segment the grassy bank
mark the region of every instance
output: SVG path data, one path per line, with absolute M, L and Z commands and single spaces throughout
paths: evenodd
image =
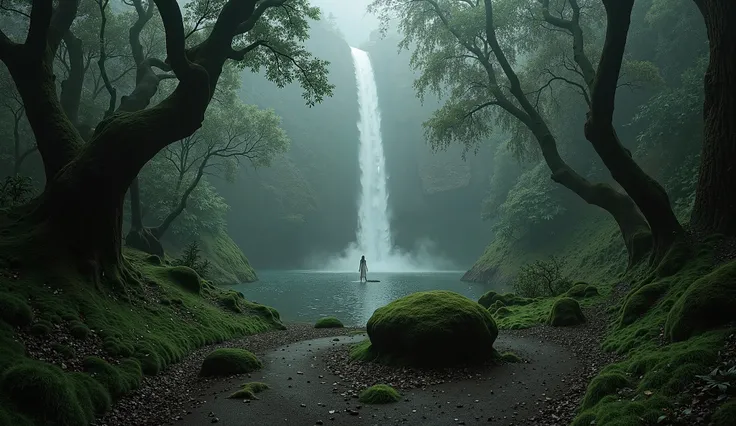
M 104 288 L 95 288 L 71 271 L 51 276 L 44 271 L 14 272 L 7 269 L 0 271 L 0 402 L 0 424 L 27 425 L 53 424 L 62 426 L 86 424 L 107 410 L 115 399 L 136 388 L 144 375 L 154 375 L 170 365 L 179 361 L 195 348 L 240 336 L 283 327 L 276 311 L 271 308 L 245 301 L 239 293 L 221 291 L 187 267 L 171 267 L 157 257 L 129 250 L 125 255 L 139 275 L 139 282 L 129 283 L 125 292 L 120 293 Z
M 725 340 L 733 331 L 729 328 L 736 318 L 736 261 L 720 265 L 714 263 L 713 249 L 716 245 L 715 239 L 698 243 L 688 252 L 679 247 L 672 250 L 655 271 L 645 265 L 625 273 L 625 253 L 614 226 L 602 217 L 581 224 L 578 231 L 534 247 L 522 243 L 507 245 L 500 241 L 492 243 L 467 277 L 499 279 L 510 283 L 521 265 L 555 254 L 566 259 L 566 274 L 574 281 L 580 280 L 596 285 L 601 295 L 578 299 L 582 306 L 600 306 L 611 313 L 612 320 L 602 348 L 623 355 L 623 360 L 605 367 L 589 385 L 573 425 L 647 425 L 695 422 L 696 413 L 689 419 L 692 395 L 684 390 L 696 388 L 702 389 L 716 367 L 727 368 L 720 364 Z M 500 329 L 514 329 L 531 327 L 545 322 L 554 303 L 560 297 L 537 299 L 527 304 L 506 306 L 494 316 Z M 713 376 L 710 381 L 726 386 L 711 386 L 711 392 L 700 396 L 725 410 L 733 406 L 733 386 L 728 380 Z M 629 292 L 621 301 L 608 298 L 614 284 L 624 282 Z M 720 426 L 718 415 L 713 415 L 713 424 Z

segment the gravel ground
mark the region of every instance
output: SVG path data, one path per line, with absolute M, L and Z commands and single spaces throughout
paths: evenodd
M 145 376 L 140 388 L 118 401 L 106 415 L 95 422 L 92 426 L 136 426 L 174 424 L 190 411 L 189 407 L 202 397 L 215 379 L 202 379 L 197 376 L 203 360 L 208 353 L 217 348 L 234 347 L 245 348 L 260 356 L 268 351 L 284 345 L 300 341 L 345 334 L 356 330 L 348 328 L 326 329 L 315 329 L 312 324 L 288 324 L 286 330 L 267 332 L 201 348 L 195 351 L 182 361 L 170 367 L 156 376 Z

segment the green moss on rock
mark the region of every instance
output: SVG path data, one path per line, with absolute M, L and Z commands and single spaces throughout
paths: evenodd
M 74 337 L 81 340 L 86 339 L 90 333 L 90 329 L 83 323 L 79 321 L 73 321 L 70 325 L 69 329 L 69 333 Z
M 360 392 L 359 397 L 359 401 L 365 404 L 384 404 L 397 402 L 401 399 L 401 395 L 393 387 L 383 384 L 376 384 Z
M 711 418 L 711 424 L 714 426 L 732 426 L 736 418 L 736 399 L 732 399 L 719 407 L 713 414 Z
M 579 304 L 575 299 L 569 298 L 561 298 L 555 302 L 549 314 L 548 323 L 553 326 L 568 326 L 581 324 L 586 321 Z
M 318 320 L 315 324 L 314 328 L 343 328 L 344 326 L 342 322 L 338 319 L 334 317 L 325 317 Z
M 503 362 L 510 363 L 519 363 L 521 362 L 521 358 L 519 356 L 512 352 L 505 352 L 501 354 L 500 358 Z
M 143 375 L 140 363 L 134 359 L 129 359 L 123 360 L 118 366 L 113 366 L 101 358 L 95 357 L 88 357 L 83 360 L 83 365 L 84 371 L 89 373 L 92 377 L 103 385 L 115 400 L 122 396 L 139 387 Z
M 256 394 L 268 389 L 270 388 L 267 384 L 259 382 L 250 382 L 242 385 L 240 389 L 229 396 L 227 398 L 235 399 L 254 400 L 258 399 Z
M 212 351 L 204 360 L 200 372 L 200 376 L 226 376 L 238 374 L 249 373 L 260 369 L 263 365 L 259 359 L 252 353 L 246 350 L 231 348 L 223 348 Z
M 110 407 L 110 398 L 105 389 L 96 381 L 84 373 L 66 373 L 53 365 L 37 362 L 25 362 L 7 370 L 0 380 L 0 387 L 6 396 L 20 412 L 32 419 L 36 420 L 37 424 L 51 424 L 61 426 L 76 426 L 89 424 L 96 416 L 105 412 Z
M 383 362 L 427 366 L 444 366 L 467 362 L 487 360 L 494 356 L 493 344 L 498 334 L 497 326 L 490 313 L 479 304 L 457 293 L 446 291 L 429 291 L 415 293 L 396 300 L 383 307 L 376 310 L 367 323 L 367 331 L 371 343 L 362 351 L 354 351 L 354 356 L 360 359 L 373 359 Z
M 494 313 L 500 308 L 505 306 L 504 302 L 500 300 L 495 300 L 488 308 L 489 312 Z
M 736 320 L 736 310 L 732 307 L 736 306 L 736 261 L 731 261 L 692 283 L 674 305 L 668 315 L 665 327 L 665 334 L 673 341 L 683 341 L 694 335 L 723 325 Z
M 494 291 L 488 291 L 479 298 L 478 303 L 483 306 L 483 307 L 488 309 L 495 301 L 496 300 L 496 296 L 498 296 L 498 293 Z
M 21 327 L 29 325 L 33 320 L 33 313 L 30 307 L 23 299 L 11 294 L 2 292 L 4 293 L 0 293 L 0 319 L 13 326 Z
M 512 312 L 510 309 L 504 306 L 499 307 L 501 308 L 496 309 L 493 313 L 493 315 L 497 318 L 504 318 L 510 315 Z
M 578 299 L 594 297 L 600 294 L 599 293 L 596 287 L 583 282 L 578 282 L 565 293 L 565 296 Z
M 655 305 L 662 295 L 667 292 L 669 285 L 666 281 L 658 281 L 643 286 L 634 292 L 629 294 L 622 309 L 620 323 L 623 326 L 631 324 L 648 311 L 651 307 Z
M 43 320 L 39 320 L 32 325 L 30 331 L 31 334 L 39 336 L 46 335 L 50 333 L 52 329 L 52 325 L 49 321 Z
M 169 268 L 168 272 L 172 280 L 178 284 L 183 289 L 191 293 L 200 294 L 202 287 L 202 281 L 199 275 L 191 268 L 184 266 L 177 266 L 175 267 Z
M 629 385 L 629 379 L 625 376 L 619 373 L 603 373 L 594 378 L 589 385 L 581 405 L 581 409 L 585 410 L 594 406 L 606 396 L 616 393 L 620 389 Z

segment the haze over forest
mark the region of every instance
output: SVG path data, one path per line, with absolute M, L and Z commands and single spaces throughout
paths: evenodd
M 74 426 L 299 424 L 444 426 L 475 423 L 532 426 L 735 426 L 736 413 L 736 0 L 0 0 L 0 426 Z

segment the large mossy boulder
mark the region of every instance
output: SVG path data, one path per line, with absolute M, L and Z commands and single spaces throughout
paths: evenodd
M 561 298 L 555 302 L 550 312 L 548 319 L 548 324 L 556 327 L 561 326 L 569 326 L 581 324 L 586 321 L 579 304 L 575 299 L 569 298 Z
M 498 296 L 498 293 L 494 291 L 488 291 L 479 298 L 478 303 L 487 309 L 496 301 L 496 297 Z
M 262 368 L 263 364 L 254 354 L 246 350 L 233 348 L 221 348 L 213 351 L 205 358 L 202 364 L 200 372 L 200 376 L 226 376 L 253 372 Z
M 665 335 L 673 341 L 681 341 L 686 340 L 693 335 L 724 325 L 736 319 L 736 268 L 736 261 L 731 261 L 692 283 L 670 310 L 665 327 Z
M 495 353 L 493 346 L 498 334 L 498 328 L 490 313 L 479 304 L 459 294 L 448 291 L 428 291 L 415 293 L 396 300 L 385 306 L 376 310 L 367 323 L 367 331 L 371 344 L 367 349 L 378 358 L 396 363 L 429 367 L 449 366 L 461 363 L 482 361 L 492 358 Z

